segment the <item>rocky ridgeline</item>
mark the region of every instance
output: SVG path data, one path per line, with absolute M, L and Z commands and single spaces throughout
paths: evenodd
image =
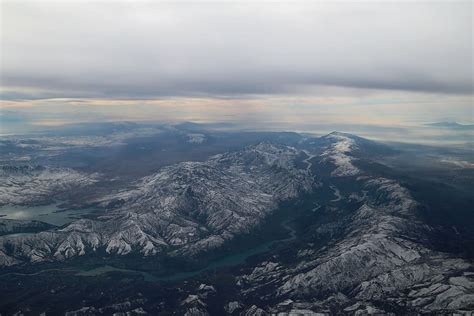
M 268 301 L 281 301 L 266 309 L 267 312 L 277 312 L 300 313 L 308 310 L 332 313 L 358 313 L 362 314 L 398 312 L 467 312 L 474 307 L 474 275 L 472 262 L 432 250 L 425 246 L 427 233 L 431 228 L 418 220 L 416 214 L 417 203 L 407 190 L 394 180 L 367 176 L 352 176 L 352 180 L 358 182 L 363 192 L 352 192 L 351 197 L 358 197 L 358 202 L 363 203 L 354 213 L 346 214 L 346 218 L 339 218 L 338 221 L 350 223 L 345 229 L 342 237 L 322 249 L 303 247 L 298 250 L 298 259 L 296 264 L 285 264 L 276 260 L 261 263 L 248 274 L 238 277 L 238 283 L 246 297 L 258 295 Z M 341 146 L 346 153 L 347 140 L 342 140 Z M 340 146 L 332 146 L 330 150 Z M 336 163 L 336 171 L 340 166 Z
M 249 232 L 283 200 L 296 197 L 300 192 L 312 190 L 314 180 L 307 171 L 296 168 L 295 161 L 301 152 L 293 148 L 262 143 L 239 151 L 216 156 L 204 162 L 185 162 L 163 168 L 157 173 L 141 180 L 134 187 L 103 198 L 99 201 L 105 207 L 113 205 L 117 207 L 96 220 L 80 219 L 63 228 L 32 234 L 24 234 L 17 236 L 3 236 L 0 240 L 0 265 L 11 265 L 26 261 L 34 262 L 56 260 L 61 260 L 97 251 L 113 254 L 125 255 L 134 252 L 147 256 L 165 252 L 169 247 L 177 248 L 171 255 L 185 255 L 194 254 L 221 246 L 224 242 L 233 238 L 236 234 Z

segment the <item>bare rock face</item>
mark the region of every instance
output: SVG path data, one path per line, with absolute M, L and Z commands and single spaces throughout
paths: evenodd
M 236 234 L 249 232 L 276 208 L 280 201 L 297 197 L 299 193 L 312 190 L 314 182 L 308 171 L 295 168 L 295 160 L 302 153 L 294 148 L 266 143 L 262 143 L 239 151 L 216 156 L 204 162 L 185 162 L 162 168 L 158 173 L 144 178 L 133 187 L 101 199 L 102 206 L 121 205 L 95 220 L 81 219 L 73 222 L 64 228 L 41 233 L 0 237 L 0 253 L 2 258 L 0 265 L 10 265 L 25 260 L 33 262 L 48 260 L 64 260 L 72 257 L 85 255 L 91 251 L 103 250 L 109 254 L 125 255 L 134 252 L 147 256 L 162 252 L 171 246 L 177 248 L 172 255 L 183 255 L 194 254 L 221 246 L 224 242 L 233 238 Z

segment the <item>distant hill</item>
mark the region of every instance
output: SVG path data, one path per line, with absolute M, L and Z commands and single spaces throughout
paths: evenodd
M 452 129 L 472 130 L 474 130 L 474 124 L 462 124 L 455 122 L 449 122 L 443 121 L 445 122 L 438 122 L 426 124 L 427 126 L 443 128 Z

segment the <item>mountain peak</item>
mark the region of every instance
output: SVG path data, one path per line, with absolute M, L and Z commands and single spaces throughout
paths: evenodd
M 344 132 L 336 131 L 334 131 L 330 133 L 324 136 L 324 137 L 337 136 L 341 136 L 348 137 L 352 138 L 357 137 L 356 135 Z
M 369 155 L 380 154 L 384 155 L 393 153 L 395 151 L 384 144 L 352 134 L 338 131 L 334 131 L 326 135 L 319 137 L 316 142 L 326 146 L 333 146 L 337 144 L 347 152 L 351 151 L 352 155 L 357 153 L 358 155 L 363 154 Z
M 344 132 L 334 131 L 330 133 L 321 137 L 323 139 L 339 139 L 337 140 L 343 139 L 360 140 L 364 139 L 352 134 L 346 133 Z

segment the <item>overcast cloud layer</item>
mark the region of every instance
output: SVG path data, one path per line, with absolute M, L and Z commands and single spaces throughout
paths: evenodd
M 280 3 L 258 2 L 139 2 L 23 1 L 1 1 L 1 82 L 3 99 L 61 97 L 147 98 L 163 96 L 239 96 L 251 94 L 293 94 L 310 93 L 319 85 L 327 85 L 374 89 L 391 89 L 448 93 L 472 93 L 473 62 L 472 57 L 472 2 L 378 2 L 294 2 Z

